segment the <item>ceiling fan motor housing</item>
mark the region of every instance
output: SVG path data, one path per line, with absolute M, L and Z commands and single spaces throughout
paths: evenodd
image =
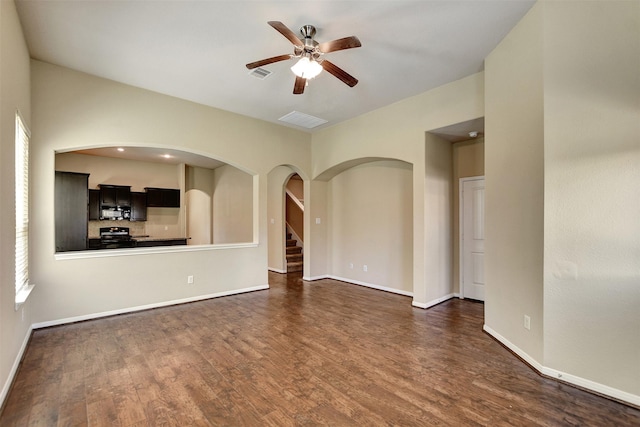
M 313 39 L 316 33 L 316 28 L 312 25 L 305 25 L 299 29 L 301 33 L 305 39 L 310 38 L 308 39 Z

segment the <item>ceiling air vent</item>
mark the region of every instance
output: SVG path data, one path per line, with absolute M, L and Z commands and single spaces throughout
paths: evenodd
M 292 111 L 292 112 L 278 119 L 280 121 L 295 125 L 309 129 L 319 126 L 328 122 L 327 120 L 296 111 Z
M 267 78 L 270 74 L 271 76 L 272 72 L 262 68 L 258 67 L 258 68 L 253 69 L 248 73 L 251 75 L 261 80 Z

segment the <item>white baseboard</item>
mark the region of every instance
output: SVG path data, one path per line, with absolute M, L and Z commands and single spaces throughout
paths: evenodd
M 453 298 L 457 296 L 457 294 L 452 293 L 442 297 L 429 301 L 425 303 L 422 303 L 414 301 L 412 302 L 412 306 L 424 309 L 427 309 L 448 300 Z
M 269 267 L 268 266 L 268 270 L 277 273 L 282 274 L 286 274 L 287 272 L 286 270 L 273 268 Z
M 211 294 L 192 297 L 176 300 L 167 301 L 140 306 L 126 308 L 98 313 L 94 313 L 86 315 L 67 318 L 33 324 L 31 328 L 36 329 L 95 319 L 116 315 L 157 308 L 192 302 L 221 297 L 262 290 L 269 289 L 269 285 L 259 285 L 259 286 L 227 291 Z
M 0 395 L 0 409 L 4 404 L 5 400 L 9 392 L 14 379 L 20 365 L 21 361 L 30 339 L 32 333 L 33 327 L 29 327 L 22 344 L 20 349 L 15 359 L 6 381 L 3 386 L 2 391 Z
M 348 283 L 366 287 L 374 289 L 406 296 L 412 297 L 414 293 L 394 288 L 387 287 L 369 283 L 351 279 L 349 279 L 337 276 L 330 275 L 326 275 L 321 278 L 326 278 Z
M 327 275 L 321 275 L 319 276 L 304 276 L 303 275 L 302 280 L 307 281 L 313 281 L 325 279 L 331 278 Z
M 633 405 L 640 408 L 640 396 L 636 395 L 580 377 L 550 368 L 544 366 L 531 357 L 504 337 L 486 325 L 484 325 L 483 330 L 493 337 L 537 371 L 544 376 L 574 385 L 580 388 L 591 391 L 602 396 L 607 396 L 613 399 Z

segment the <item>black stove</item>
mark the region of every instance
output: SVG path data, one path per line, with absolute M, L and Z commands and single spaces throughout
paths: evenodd
M 102 249 L 121 248 L 135 247 L 135 241 L 131 237 L 128 227 L 102 227 L 100 230 L 100 246 Z

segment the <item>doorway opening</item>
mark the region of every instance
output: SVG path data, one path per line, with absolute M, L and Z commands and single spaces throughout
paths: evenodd
M 460 289 L 462 298 L 468 298 L 484 302 L 485 289 L 484 270 L 484 241 L 485 237 L 484 226 L 484 215 L 485 181 L 483 176 L 460 179 L 460 253 Z
M 304 233 L 304 184 L 302 178 L 296 173 L 291 176 L 287 181 L 285 185 L 285 239 L 286 245 L 285 249 L 286 265 L 286 272 L 303 272 L 303 255 L 304 243 L 303 239 Z

